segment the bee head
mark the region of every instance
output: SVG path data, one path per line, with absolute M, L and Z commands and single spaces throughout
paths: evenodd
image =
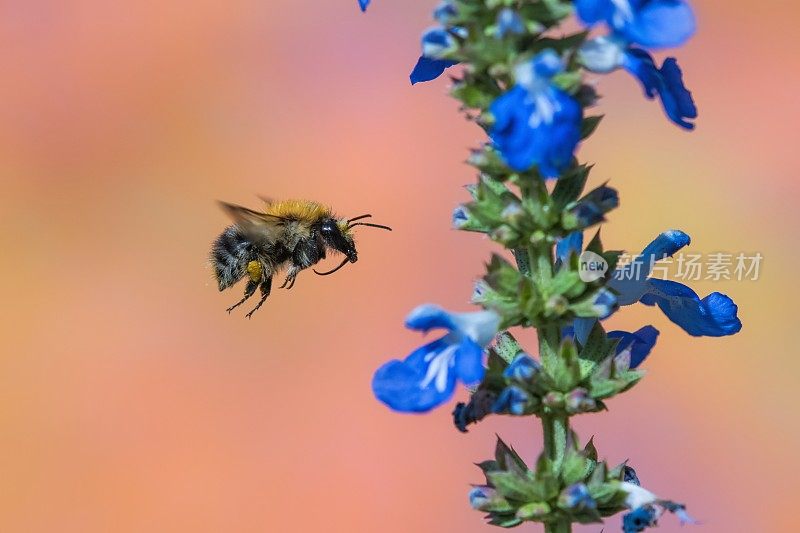
M 346 220 L 340 221 L 330 218 L 322 221 L 320 228 L 320 234 L 326 245 L 344 254 L 351 263 L 355 263 L 358 259 L 352 234 Z

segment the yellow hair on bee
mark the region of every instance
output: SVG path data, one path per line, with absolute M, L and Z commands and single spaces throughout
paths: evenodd
M 347 220 L 348 219 L 338 219 L 336 222 L 339 230 L 344 237 L 349 238 L 351 237 L 351 229 Z
M 286 200 L 268 204 L 265 209 L 265 214 L 287 219 L 293 219 L 312 223 L 324 218 L 331 217 L 331 209 L 316 202 L 305 200 Z

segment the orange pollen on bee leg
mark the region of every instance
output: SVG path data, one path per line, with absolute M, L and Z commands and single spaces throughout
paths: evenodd
M 247 267 L 247 271 L 250 277 L 253 282 L 257 282 L 261 280 L 263 271 L 261 265 L 259 261 L 253 260 L 248 263 Z

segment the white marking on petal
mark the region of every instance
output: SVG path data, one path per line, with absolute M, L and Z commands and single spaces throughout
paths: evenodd
M 631 22 L 634 18 L 633 8 L 628 0 L 611 0 L 611 3 L 617 8 L 613 14 L 612 25 L 617 28 L 623 25 L 627 22 Z
M 622 482 L 620 488 L 627 493 L 625 503 L 627 507 L 633 510 L 645 505 L 656 503 L 658 499 L 656 495 L 636 484 L 628 482 Z
M 458 329 L 451 333 L 448 337 L 453 336 L 450 340 L 451 344 L 459 344 L 461 336 L 465 335 L 484 348 L 495 336 L 500 323 L 500 317 L 494 311 L 480 311 L 479 312 L 452 314 L 452 319 Z
M 457 346 L 450 344 L 439 353 L 431 352 L 425 356 L 424 361 L 429 364 L 426 374 L 419 386 L 422 389 L 427 388 L 433 381 L 435 389 L 440 393 L 445 391 L 447 385 L 449 369 L 454 365 Z
M 529 124 L 532 128 L 536 128 L 542 124 L 549 124 L 553 123 L 554 115 L 561 109 L 561 105 L 545 91 L 541 91 L 536 93 L 532 93 L 531 97 L 535 107 L 535 112 L 530 116 Z

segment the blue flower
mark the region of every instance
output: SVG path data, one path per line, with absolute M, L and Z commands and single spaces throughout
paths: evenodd
M 657 94 L 660 98 L 664 109 L 668 117 L 677 125 L 690 130 L 694 128 L 694 124 L 685 119 L 696 119 L 698 115 L 697 109 L 691 94 L 683 83 L 682 72 L 677 63 L 676 59 L 671 57 L 667 58 L 660 69 L 656 65 L 651 55 L 644 50 L 632 48 L 626 52 L 623 65 L 625 69 L 636 77 L 642 85 L 647 98 L 653 99 Z
M 498 498 L 497 492 L 494 488 L 487 486 L 477 486 L 470 490 L 468 497 L 469 497 L 470 506 L 474 509 L 479 510 L 484 510 L 487 505 Z
M 616 349 L 617 356 L 625 350 L 630 350 L 630 368 L 634 369 L 641 365 L 652 350 L 656 343 L 659 332 L 655 327 L 648 325 L 632 333 L 618 330 L 607 333 L 608 338 L 619 339 Z
M 363 13 L 364 12 L 365 12 L 370 3 L 371 0 L 358 0 L 359 5 Z
M 657 512 L 655 508 L 651 506 L 643 506 L 645 507 L 640 507 L 628 513 L 623 516 L 623 533 L 639 533 L 650 527 L 655 526 L 657 519 Z
M 515 358 L 503 372 L 503 377 L 520 382 L 526 382 L 531 380 L 541 367 L 539 363 L 527 354 L 522 353 L 516 356 Z
M 732 299 L 723 294 L 715 292 L 702 299 L 690 288 L 678 282 L 648 278 L 655 262 L 671 256 L 690 242 L 689 236 L 682 231 L 672 230 L 663 233 L 647 246 L 637 260 L 616 270 L 608 286 L 617 293 L 620 305 L 629 305 L 639 301 L 649 306 L 657 305 L 669 319 L 693 336 L 709 336 L 716 337 L 734 334 L 741 330 L 742 324 L 737 315 L 738 309 Z
M 523 415 L 526 407 L 530 400 L 530 396 L 525 391 L 518 387 L 512 385 L 504 388 L 497 399 L 492 406 L 491 411 L 498 414 L 503 414 L 508 413 L 517 416 Z
M 522 172 L 536 166 L 544 177 L 556 177 L 571 164 L 574 151 L 580 139 L 582 108 L 572 97 L 551 83 L 553 77 L 563 70 L 563 62 L 553 50 L 545 50 L 528 62 L 518 66 L 515 71 L 516 85 L 495 100 L 489 109 L 495 120 L 489 134 L 494 144 L 507 164 L 516 171 Z
M 619 68 L 623 68 L 639 80 L 647 98 L 652 99 L 658 95 L 667 116 L 677 125 L 690 130 L 694 128 L 694 124 L 686 120 L 697 118 L 698 112 L 690 92 L 683 83 L 682 73 L 675 58 L 667 58 L 659 69 L 652 56 L 643 49 L 631 47 L 623 40 L 613 36 L 605 36 L 586 41 L 579 51 L 580 62 L 590 71 L 600 73 L 607 73 Z
M 577 483 L 565 488 L 561 493 L 559 497 L 559 506 L 568 509 L 576 511 L 583 511 L 596 509 L 597 505 L 594 499 L 592 498 L 586 485 L 582 483 Z
M 609 26 L 613 32 L 623 37 L 626 41 L 650 48 L 674 47 L 682 44 L 695 33 L 696 25 L 693 11 L 686 1 L 682 0 L 576 0 L 575 4 L 579 18 L 588 26 L 603 22 Z
M 656 526 L 658 520 L 665 511 L 671 513 L 678 517 L 681 525 L 697 523 L 687 512 L 684 505 L 667 500 L 660 499 L 654 494 L 636 483 L 624 481 L 620 485 L 620 489 L 626 493 L 625 506 L 632 510 L 623 517 L 623 533 L 638 533 L 650 527 Z
M 375 397 L 398 412 L 426 412 L 448 400 L 453 394 L 457 380 L 469 385 L 478 383 L 484 376 L 483 351 L 496 334 L 501 318 L 492 311 L 453 314 L 437 306 L 428 304 L 421 306 L 412 311 L 406 319 L 406 327 L 426 332 L 439 327 L 449 331 L 446 335 L 415 350 L 403 361 L 393 360 L 380 367 L 373 377 L 372 386 Z
M 457 48 L 457 44 L 454 37 L 449 31 L 442 27 L 434 27 L 424 33 L 422 39 L 422 53 L 410 76 L 412 85 L 421 82 L 430 81 L 437 78 L 448 68 L 459 62 L 442 58 L 442 56 Z
M 738 317 L 738 308 L 731 298 L 723 294 L 715 292 L 701 299 L 692 289 L 678 282 L 648 278 L 656 261 L 670 257 L 690 243 L 690 237 L 682 231 L 670 230 L 661 234 L 645 248 L 635 261 L 617 268 L 608 283 L 608 287 L 616 293 L 618 305 L 625 306 L 640 302 L 649 306 L 657 305 L 669 319 L 693 336 L 710 336 L 715 337 L 731 335 L 741 330 L 742 324 Z M 627 336 L 645 333 L 632 348 L 632 366 L 637 354 L 646 357 L 656 340 L 652 332 L 643 328 L 635 333 L 618 332 L 618 336 L 624 341 L 636 338 Z M 582 248 L 582 233 L 575 232 L 557 242 L 556 251 L 559 260 L 566 261 L 570 253 L 579 253 Z M 596 319 L 579 318 L 574 321 L 572 328 L 578 342 L 585 343 Z

